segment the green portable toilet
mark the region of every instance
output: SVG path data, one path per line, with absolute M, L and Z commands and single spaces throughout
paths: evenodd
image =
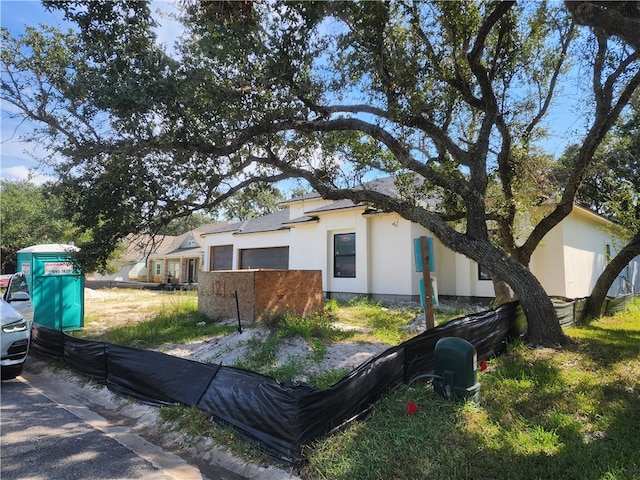
M 77 330 L 83 327 L 84 319 L 84 277 L 74 267 L 70 257 L 71 253 L 80 249 L 72 245 L 56 244 L 45 244 L 28 247 L 17 251 L 17 267 L 25 275 L 31 294 L 34 306 L 34 322 L 54 329 L 66 331 Z

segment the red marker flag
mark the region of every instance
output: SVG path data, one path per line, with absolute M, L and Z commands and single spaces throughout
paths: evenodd
M 407 410 L 407 414 L 410 415 L 411 415 L 417 412 L 418 410 L 418 409 L 417 405 L 412 401 L 414 400 L 409 400 Z

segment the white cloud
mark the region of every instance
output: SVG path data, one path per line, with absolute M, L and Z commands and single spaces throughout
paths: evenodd
M 49 176 L 38 170 L 29 168 L 23 165 L 9 167 L 0 169 L 0 177 L 4 180 L 14 181 L 23 180 L 28 180 L 32 183 L 40 185 L 55 178 Z

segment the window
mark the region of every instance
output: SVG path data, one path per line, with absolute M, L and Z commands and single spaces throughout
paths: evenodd
M 611 261 L 612 257 L 611 246 L 610 244 L 605 244 L 605 252 L 606 264 L 608 265 Z
M 210 247 L 210 271 L 228 270 L 232 270 L 233 258 L 233 245 L 225 245 L 221 246 L 215 246 Z
M 23 292 L 29 294 L 29 290 L 26 278 L 23 273 L 16 273 L 12 277 L 8 286 L 8 290 L 7 299 L 12 299 L 15 294 L 19 292 Z
M 349 233 L 345 234 L 338 234 L 334 235 L 334 277 L 347 278 L 355 278 L 356 274 L 355 233 Z
M 155 275 L 159 275 L 161 274 L 162 264 L 161 262 L 157 261 L 154 264 L 154 273 Z
M 492 276 L 490 271 L 478 264 L 478 280 L 492 280 Z

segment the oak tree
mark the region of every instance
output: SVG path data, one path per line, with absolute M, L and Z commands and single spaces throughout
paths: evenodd
M 638 55 L 622 37 L 602 29 L 576 29 L 570 10 L 558 4 L 499 2 L 184 2 L 184 32 L 171 55 L 155 42 L 153 20 L 146 3 L 134 1 L 45 2 L 53 8 L 61 8 L 78 29 L 65 33 L 46 27 L 16 39 L 3 30 L 2 99 L 18 108 L 19 114 L 44 125 L 33 137 L 49 146 L 60 180 L 60 194 L 76 207 L 76 221 L 95 230 L 94 242 L 86 246 L 87 260 L 100 259 L 127 233 L 156 229 L 170 219 L 201 210 L 211 210 L 246 187 L 291 178 L 302 179 L 326 199 L 347 199 L 396 213 L 429 229 L 445 246 L 478 262 L 514 290 L 528 319 L 528 336 L 533 343 L 561 344 L 566 341 L 544 289 L 528 269 L 529 258 L 544 235 L 568 215 L 593 154 L 626 105 L 640 81 Z M 536 223 L 523 243 L 516 229 L 524 208 L 518 200 L 523 172 L 529 171 L 539 141 L 547 135 L 543 122 L 569 69 L 569 60 L 588 62 L 591 93 L 579 107 L 588 122 L 573 169 L 550 211 Z M 396 179 L 393 193 L 363 187 L 365 181 L 385 176 Z

